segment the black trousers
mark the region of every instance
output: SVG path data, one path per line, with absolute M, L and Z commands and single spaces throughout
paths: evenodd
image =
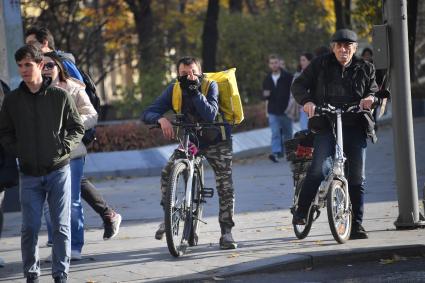
M 4 220 L 3 211 L 3 205 L 5 193 L 4 189 L 1 189 L 0 187 L 0 239 L 1 237 L 3 226 L 3 218 Z
M 106 202 L 102 196 L 96 188 L 87 178 L 83 177 L 81 181 L 81 195 L 82 197 L 92 208 L 94 210 L 99 214 L 102 219 L 104 219 L 106 214 L 111 214 L 113 210 L 108 206 Z

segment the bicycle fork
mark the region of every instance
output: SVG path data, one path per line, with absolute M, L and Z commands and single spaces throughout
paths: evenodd
M 347 195 L 346 201 L 344 206 L 346 212 L 349 208 L 349 199 L 348 182 L 345 176 L 344 168 L 344 164 L 346 159 L 344 156 L 343 143 L 342 118 L 342 111 L 339 109 L 337 109 L 336 114 L 336 142 L 335 155 L 335 159 L 333 163 L 333 173 L 336 178 L 343 182 L 345 194 Z

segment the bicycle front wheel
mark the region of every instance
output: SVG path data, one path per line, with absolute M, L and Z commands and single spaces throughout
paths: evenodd
M 338 180 L 333 180 L 330 186 L 327 196 L 327 208 L 328 220 L 332 234 L 334 238 L 338 243 L 343 244 L 349 239 L 351 230 L 352 219 L 351 208 L 351 203 L 346 210 L 346 203 L 350 202 L 348 192 L 346 191 L 342 182 Z
M 188 243 L 188 239 L 190 234 L 192 219 L 191 220 L 192 215 L 191 211 L 186 206 L 186 185 L 189 172 L 186 164 L 182 162 L 175 164 L 171 172 L 168 189 L 166 194 L 165 213 L 165 228 L 167 244 L 169 251 L 173 256 L 178 257 L 185 253 Z

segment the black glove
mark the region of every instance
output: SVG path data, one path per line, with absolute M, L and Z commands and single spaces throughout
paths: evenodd
M 188 76 L 180 76 L 179 75 L 178 80 L 182 89 L 186 90 L 189 95 L 195 95 L 199 94 L 199 91 L 198 90 L 201 85 L 201 82 L 199 78 L 197 76 L 196 80 L 190 80 L 189 81 Z

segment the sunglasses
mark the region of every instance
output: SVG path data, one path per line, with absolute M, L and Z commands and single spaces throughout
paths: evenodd
M 52 62 L 49 62 L 45 64 L 43 68 L 45 70 L 52 70 L 56 65 L 56 64 Z

